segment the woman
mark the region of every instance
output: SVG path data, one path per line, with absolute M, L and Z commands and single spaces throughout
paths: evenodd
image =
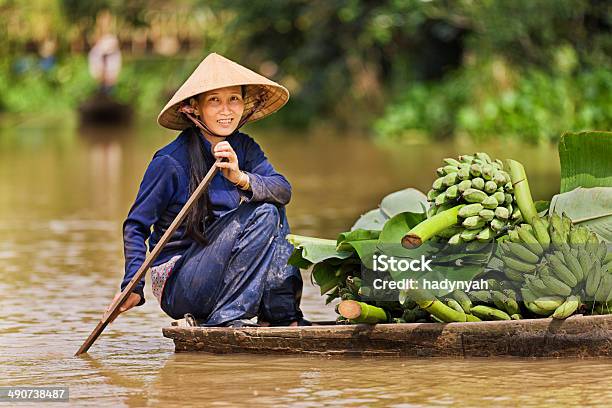
M 147 239 L 152 250 L 211 166 L 216 165 L 220 170 L 185 221 L 163 249 L 151 268 L 152 290 L 162 309 L 174 319 L 191 314 L 200 326 L 240 326 L 250 323 L 246 320 L 256 316 L 260 325 L 288 325 L 307 324 L 299 308 L 302 282 L 298 269 L 286 264 L 293 247 L 284 239 L 289 230 L 284 208 L 291 196 L 291 186 L 285 178 L 274 170 L 255 141 L 237 130 L 245 123 L 263 118 L 279 109 L 288 101 L 289 93 L 284 87 L 215 53 L 207 56 L 167 104 L 157 118 L 161 126 L 182 131 L 176 140 L 156 152 L 146 171 L 135 201 L 124 224 L 125 275 L 120 289 L 125 287 L 145 260 Z M 144 303 L 144 278 L 121 308 L 120 313 Z

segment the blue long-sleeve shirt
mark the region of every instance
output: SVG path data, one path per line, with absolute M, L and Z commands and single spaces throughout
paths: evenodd
M 189 174 L 190 162 L 188 149 L 190 132 L 198 132 L 193 128 L 188 128 L 181 132 L 176 139 L 155 153 L 145 173 L 135 200 L 123 225 L 125 273 L 121 286 L 123 291 L 145 260 L 147 249 L 145 243 L 148 238 L 149 250 L 153 249 L 189 198 Z M 237 155 L 239 167 L 249 177 L 250 189 L 246 191 L 238 189 L 219 172 L 213 178 L 208 189 L 212 214 L 216 218 L 238 207 L 241 201 L 261 201 L 285 206 L 291 198 L 291 186 L 285 177 L 275 171 L 256 142 L 246 134 L 235 132 L 226 138 Z M 174 256 L 183 254 L 193 241 L 190 237 L 184 236 L 185 228 L 184 222 L 175 232 L 155 261 L 152 266 L 164 263 Z M 205 148 L 206 161 L 211 164 L 215 160 L 211 151 L 211 143 L 202 137 Z M 144 277 L 134 291 L 142 296 L 139 305 L 144 304 Z

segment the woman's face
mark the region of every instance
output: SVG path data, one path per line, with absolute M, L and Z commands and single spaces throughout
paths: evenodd
M 206 126 L 213 132 L 221 136 L 228 136 L 234 132 L 238 126 L 239 122 L 244 110 L 244 103 L 241 90 L 241 86 L 233 86 L 212 90 L 201 94 L 197 97 L 198 109 L 200 117 Z

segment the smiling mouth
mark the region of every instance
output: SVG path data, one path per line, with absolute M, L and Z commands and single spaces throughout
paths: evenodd
M 223 126 L 227 126 L 231 124 L 232 123 L 234 119 L 233 118 L 230 118 L 226 119 L 221 119 L 217 120 L 217 123 Z

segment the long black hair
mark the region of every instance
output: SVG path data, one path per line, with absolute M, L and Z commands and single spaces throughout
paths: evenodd
M 204 144 L 199 129 L 194 127 L 190 129 L 188 145 L 190 165 L 189 196 L 192 195 L 207 172 L 214 163 L 208 163 L 204 151 Z M 186 221 L 186 234 L 196 241 L 203 245 L 208 243 L 205 227 L 205 222 L 207 217 L 213 215 L 207 190 L 197 201 L 195 205 L 188 215 Z
M 205 147 L 202 138 L 204 137 L 198 127 L 194 125 L 190 130 L 188 146 L 190 163 L 189 197 L 190 197 L 215 161 L 208 163 L 204 151 Z M 193 209 L 189 212 L 186 222 L 186 234 L 203 245 L 207 245 L 206 224 L 207 217 L 212 218 L 212 211 L 208 192 L 205 192 L 197 201 Z M 255 112 L 257 104 L 247 116 L 242 118 L 241 122 L 235 131 L 242 126 L 243 122 Z M 241 93 L 243 98 L 245 98 L 247 89 L 245 85 L 241 85 Z M 210 132 L 201 122 L 199 126 L 202 126 Z M 195 119 L 190 120 L 195 121 Z

